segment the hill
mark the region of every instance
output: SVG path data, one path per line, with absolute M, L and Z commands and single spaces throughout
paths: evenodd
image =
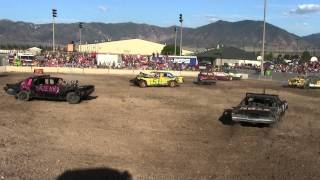
M 255 21 L 247 20 L 235 22 L 220 21 L 196 28 L 183 28 L 183 46 L 194 49 L 215 47 L 218 43 L 248 50 L 261 49 L 262 29 L 262 21 Z M 93 43 L 94 42 L 108 39 L 115 40 L 138 38 L 151 41 L 170 44 L 174 42 L 174 34 L 173 27 L 160 27 L 146 24 L 126 23 L 107 24 L 103 23 L 85 23 L 82 34 L 83 42 Z M 8 20 L 0 20 L 0 44 L 19 44 L 23 43 L 34 44 L 45 44 L 50 45 L 52 41 L 52 24 L 38 24 L 22 22 L 16 22 Z M 270 24 L 267 24 L 266 44 L 268 49 L 279 49 L 284 48 L 287 50 L 292 50 L 296 49 L 298 41 L 300 48 L 315 46 L 320 47 L 320 41 L 312 36 L 308 38 L 303 38 Z M 56 42 L 59 44 L 65 44 L 72 41 L 78 41 L 78 23 L 69 23 L 71 24 L 58 23 L 56 26 Z

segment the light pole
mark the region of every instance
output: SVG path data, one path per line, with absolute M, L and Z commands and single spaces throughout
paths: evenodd
M 264 15 L 263 30 L 263 36 L 262 47 L 262 51 L 261 66 L 261 76 L 264 76 L 264 67 L 263 67 L 265 56 L 265 40 L 266 24 L 266 14 L 267 4 L 267 0 L 264 0 Z
M 56 9 L 52 9 L 52 18 L 53 16 L 52 27 L 53 31 L 52 38 L 53 38 L 52 45 L 52 49 L 54 53 L 55 51 L 55 19 L 57 16 L 57 10 Z
M 176 48 L 177 42 L 177 28 L 175 24 L 174 30 L 175 36 L 174 34 L 175 42 L 174 54 L 176 57 L 176 52 L 177 46 Z
M 83 24 L 81 21 L 79 24 L 79 52 L 81 52 L 82 36 L 82 32 Z
M 180 34 L 181 32 L 180 37 L 180 56 L 182 56 L 182 30 L 183 18 L 181 13 L 179 16 L 179 21 L 181 25 L 180 28 L 181 31 Z

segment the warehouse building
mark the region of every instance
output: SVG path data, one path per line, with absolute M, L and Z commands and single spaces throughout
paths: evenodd
M 161 54 L 161 52 L 165 45 L 163 44 L 153 42 L 140 39 L 131 39 L 129 40 L 123 40 L 107 42 L 91 44 L 80 45 L 78 48 L 79 53 L 80 52 L 84 52 L 89 53 L 93 52 L 107 54 L 116 54 L 137 55 L 144 55 Z M 182 54 L 185 55 L 189 55 L 193 53 L 193 52 L 185 50 L 183 50 Z

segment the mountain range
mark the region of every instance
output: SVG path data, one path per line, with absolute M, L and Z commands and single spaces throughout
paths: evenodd
M 219 44 L 235 47 L 252 51 L 257 51 L 261 48 L 262 30 L 263 22 L 259 21 L 246 20 L 236 22 L 218 21 L 210 24 L 195 28 L 183 28 L 183 46 L 192 50 L 199 49 L 207 49 L 215 47 Z M 85 23 L 82 32 L 82 43 L 91 43 L 109 40 L 117 40 L 138 38 L 155 42 L 170 44 L 174 44 L 174 27 L 162 27 L 145 24 L 139 24 L 130 22 L 126 23 L 111 23 L 107 24 L 103 23 L 91 22 L 93 23 Z M 16 22 L 9 20 L 0 20 L 0 44 L 17 44 L 48 45 L 52 44 L 52 24 L 37 24 L 20 21 Z M 279 51 L 294 51 L 298 49 L 309 49 L 320 48 L 320 34 L 314 34 L 309 36 L 301 37 L 271 24 L 267 23 L 266 30 L 266 46 L 268 50 Z M 79 23 L 56 23 L 55 30 L 56 43 L 61 45 L 73 42 L 79 42 Z M 177 26 L 177 42 L 179 42 L 180 32 L 180 28 Z

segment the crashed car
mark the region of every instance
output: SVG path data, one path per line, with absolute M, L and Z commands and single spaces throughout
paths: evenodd
M 183 77 L 181 76 L 174 76 L 172 73 L 168 72 L 162 72 L 154 71 L 156 72 L 152 72 L 149 74 L 141 72 L 134 79 L 130 80 L 130 82 L 142 88 L 149 87 L 155 87 L 164 86 L 175 87 L 184 82 Z
M 281 118 L 285 113 L 285 112 L 288 108 L 288 104 L 287 102 L 280 99 L 278 95 L 269 94 L 247 93 L 245 98 L 242 100 L 240 104 L 232 109 L 232 114 L 231 112 L 232 120 L 232 121 L 237 122 L 243 122 L 257 124 L 272 124 L 280 120 Z
M 309 77 L 302 76 L 299 76 L 292 78 L 288 80 L 288 85 L 289 87 L 298 88 L 320 88 L 320 77 L 316 76 L 307 76 Z
M 310 76 L 308 79 L 308 84 L 309 88 L 320 88 L 320 77 L 318 76 Z
M 42 75 L 40 76 L 36 76 L 30 77 L 20 82 L 13 84 L 7 84 L 4 88 L 7 94 L 16 96 L 15 97 L 19 100 L 23 101 L 27 101 L 33 99 L 33 98 L 38 99 L 61 100 L 65 100 L 71 104 L 77 104 L 83 99 L 87 98 L 96 88 L 92 85 L 81 85 L 83 86 L 78 85 L 78 81 L 72 81 L 69 83 L 65 82 L 62 78 L 54 77 L 47 75 Z
M 230 75 L 224 72 L 214 72 L 214 76 L 215 76 L 217 80 L 225 81 L 229 81 L 233 80 L 233 77 Z
M 195 83 L 201 85 L 201 84 L 205 84 L 209 85 L 216 84 L 216 80 L 217 80 L 213 73 L 214 72 L 206 71 L 202 71 L 198 74 L 197 81 L 196 79 Z
M 242 74 L 236 71 L 236 70 L 229 69 L 224 71 L 224 72 L 228 74 L 228 75 L 232 77 L 232 80 L 241 80 L 242 78 Z
M 304 88 L 306 84 L 306 78 L 303 76 L 298 76 L 293 78 L 292 78 L 288 80 L 288 86 L 291 87 L 295 87 L 293 88 L 297 87 L 300 88 Z

